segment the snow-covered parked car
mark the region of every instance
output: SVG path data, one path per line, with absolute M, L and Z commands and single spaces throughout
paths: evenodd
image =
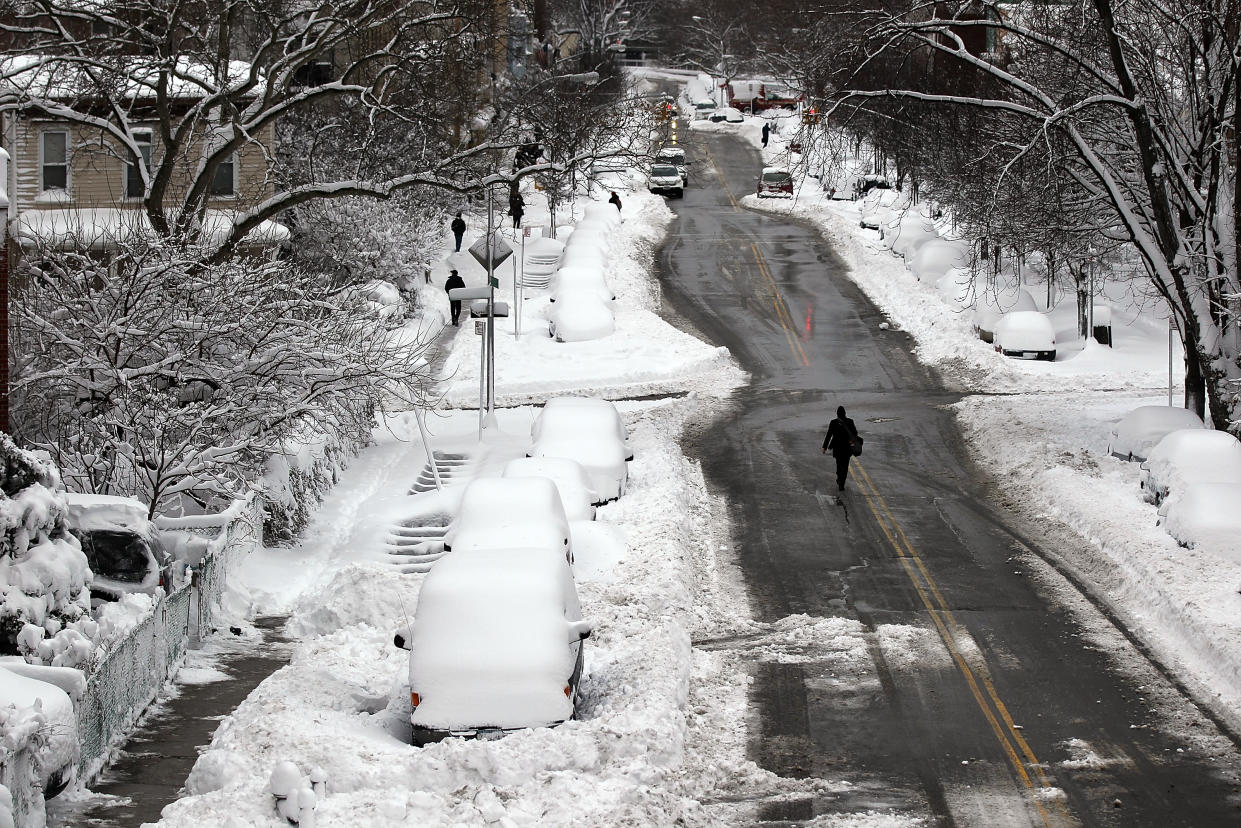
M 655 163 L 662 164 L 670 164 L 678 169 L 684 186 L 688 186 L 688 164 L 684 148 L 677 146 L 666 146 L 657 151 L 655 158 Z
M 559 342 L 576 342 L 600 339 L 611 335 L 615 329 L 615 319 L 607 301 L 599 296 L 597 290 L 589 288 L 559 290 L 557 294 L 557 301 L 548 307 L 549 335 Z
M 1140 483 L 1146 499 L 1157 504 L 1191 484 L 1214 483 L 1241 484 L 1241 442 L 1228 432 L 1213 430 L 1192 428 L 1171 431 L 1151 449 L 1148 457 L 1141 465 L 1142 475 Z
M 708 120 L 714 114 L 718 107 L 715 101 L 707 99 L 697 101 L 694 105 L 693 120 Z
M 1034 310 L 1012 311 L 1003 315 L 996 325 L 993 335 L 994 349 L 1005 356 L 1026 359 L 1055 361 L 1056 345 L 1054 327 L 1046 315 Z
M 1193 412 L 1180 407 L 1152 405 L 1135 408 L 1118 421 L 1110 432 L 1108 450 L 1110 454 L 1128 461 L 1144 461 L 1152 448 L 1170 432 L 1180 429 L 1206 429 L 1205 423 Z
M 615 499 L 623 495 L 628 473 L 626 460 L 628 452 L 626 444 L 616 433 L 614 427 L 606 424 L 597 412 L 579 408 L 562 408 L 549 411 L 545 409 L 536 422 L 532 432 L 534 438 L 527 457 L 561 457 L 577 461 L 587 473 L 600 503 Z
M 477 550 L 516 547 L 536 547 L 552 549 L 562 554 L 567 562 L 572 563 L 571 536 L 567 517 L 556 484 L 549 478 L 516 478 L 492 477 L 474 479 L 465 488 L 457 515 L 449 526 L 443 538 L 445 551 L 453 555 Z
M 970 253 L 968 245 L 960 241 L 935 238 L 928 240 L 916 248 L 910 261 L 910 271 L 920 280 L 927 281 L 938 280 L 955 268 L 962 268 L 969 265 Z
M 588 475 L 577 461 L 565 458 L 545 457 L 523 457 L 508 461 L 502 472 L 502 479 L 517 479 L 536 477 L 550 479 L 558 491 L 566 518 L 570 521 L 589 521 L 595 519 L 595 504 L 598 500 Z
M 939 237 L 932 219 L 926 216 L 914 205 L 896 215 L 885 230 L 884 243 L 895 254 L 910 260 L 919 247 Z
M 584 642 L 592 626 L 583 620 L 572 572 L 563 557 L 548 549 L 515 547 L 455 553 L 446 556 L 431 569 L 422 585 L 412 626 L 397 631 L 393 643 L 410 651 L 408 675 L 414 743 L 421 746 L 450 736 L 491 737 L 520 729 L 555 726 L 575 716 Z
M 169 591 L 173 588 L 174 562 L 159 532 L 149 519 L 147 506 L 132 498 L 106 495 L 67 493 L 66 498 L 68 509 L 67 527 L 78 539 L 87 558 L 93 577 L 90 584 L 92 603 L 118 600 L 127 593 L 154 593 L 160 590 Z
M 993 342 L 994 333 L 1001 318 L 1008 313 L 1020 311 L 1037 311 L 1037 305 L 1032 295 L 1024 289 L 1013 286 L 990 286 L 978 284 L 972 297 L 974 301 L 972 325 L 979 338 L 986 342 Z
M 629 443 L 628 430 L 614 402 L 600 397 L 568 395 L 550 398 L 546 401 L 531 427 L 531 441 L 537 441 L 545 428 L 586 428 L 618 438 L 624 447 L 626 460 L 633 460 L 633 451 Z
M 859 226 L 863 228 L 878 230 L 882 231 L 893 220 L 893 210 L 901 196 L 897 191 L 888 189 L 872 190 L 864 196 L 859 204 Z
M 620 212 L 609 202 L 593 202 L 585 205 L 583 212 L 583 221 L 578 224 L 584 224 L 588 222 L 593 225 L 597 224 L 612 230 L 618 229 L 622 223 Z
M 46 800 L 57 796 L 74 780 L 79 756 L 79 740 L 74 698 L 80 699 L 86 685 L 84 675 L 76 669 L 28 664 L 19 656 L 0 658 L 0 719 L 7 754 L 6 763 L 16 760 L 23 748 L 29 747 L 34 779 Z
M 717 123 L 721 122 L 734 123 L 740 123 L 744 122 L 744 114 L 739 110 L 733 107 L 718 108 L 711 112 L 708 118 L 709 121 Z
M 609 285 L 601 269 L 582 266 L 567 266 L 560 269 L 555 276 L 554 288 L 549 301 L 556 302 L 562 293 L 569 293 L 577 291 L 588 291 L 593 293 L 602 301 L 612 303 L 617 297 Z
M 574 244 L 572 237 L 567 243 L 561 259 L 561 267 L 578 266 L 595 268 L 601 270 L 605 269 L 608 263 L 609 255 L 603 242 L 597 239 L 591 238 L 591 234 L 583 233 L 580 244 Z
M 1236 507 L 1241 501 L 1241 483 L 1199 483 L 1188 485 L 1174 497 L 1165 500 L 1159 510 L 1161 524 L 1181 546 L 1206 549 L 1236 563 L 1241 563 L 1241 512 Z
M 794 193 L 793 178 L 788 170 L 776 167 L 764 167 L 756 183 L 756 195 L 761 198 L 766 197 L 775 197 L 792 198 Z

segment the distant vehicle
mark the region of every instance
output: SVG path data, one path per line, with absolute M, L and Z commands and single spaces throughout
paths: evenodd
M 699 100 L 694 105 L 694 109 L 693 120 L 706 120 L 717 110 L 717 105 L 715 101 L 711 100 Z
M 762 197 L 784 197 L 791 198 L 793 194 L 793 180 L 791 174 L 785 169 L 773 167 L 768 167 L 763 169 L 757 184 L 757 196 Z
M 684 184 L 680 172 L 675 165 L 655 163 L 651 167 L 648 176 L 648 188 L 650 192 L 657 194 L 665 194 L 677 198 L 683 197 Z
M 1179 429 L 1206 429 L 1205 423 L 1195 413 L 1186 409 L 1172 406 L 1152 405 L 1137 407 L 1120 419 L 1110 432 L 1108 450 L 1111 455 L 1127 461 L 1144 461 L 1153 447 L 1168 434 Z
M 1241 442 L 1228 432 L 1214 430 L 1190 428 L 1171 431 L 1151 449 L 1149 456 L 1141 465 L 1142 476 L 1140 482 L 1146 500 L 1158 504 L 1192 484 L 1217 483 L 1241 484 Z
M 611 335 L 615 329 L 614 315 L 607 302 L 601 298 L 596 290 L 589 288 L 572 290 L 558 290 L 556 302 L 548 308 L 549 335 L 558 342 L 578 342 L 600 339 Z
M 42 789 L 44 799 L 50 799 L 61 793 L 75 777 L 80 748 L 76 713 L 72 699 L 65 687 L 73 687 L 78 695 L 85 690 L 85 680 L 79 670 L 28 664 L 20 657 L 0 658 L 0 708 L 14 708 L 12 715 L 16 717 L 42 716 L 43 720 L 34 739 L 33 770 Z M 6 758 L 6 763 L 12 760 L 11 752 Z
M 397 630 L 393 644 L 410 651 L 408 674 L 414 744 L 421 746 L 450 736 L 494 738 L 516 730 L 559 725 L 575 716 L 583 658 L 583 641 L 591 634 L 591 624 L 583 620 L 572 571 L 561 555 L 544 548 L 505 548 L 447 554 L 434 565 L 422 583 L 412 626 Z
M 1005 313 L 996 325 L 993 335 L 993 343 L 995 350 L 1006 356 L 1016 358 L 1055 361 L 1056 347 L 1054 328 L 1046 315 L 1035 310 L 1024 310 Z
M 614 419 L 599 409 L 566 405 L 559 405 L 543 409 L 532 428 L 532 444 L 526 455 L 532 457 L 561 457 L 577 461 L 586 472 L 601 503 L 623 496 L 628 476 L 627 460 L 632 454 Z
M 517 479 L 491 477 L 474 479 L 465 487 L 458 512 L 443 537 L 445 552 L 452 554 L 477 550 L 516 547 L 536 547 L 552 549 L 564 555 L 566 562 L 572 563 L 571 535 L 561 498 L 555 484 L 546 477 Z
M 90 587 L 92 602 L 115 601 L 129 593 L 155 593 L 159 590 L 170 591 L 172 587 L 173 559 L 158 531 L 148 518 L 148 507 L 132 497 L 68 493 L 66 497 L 68 508 L 68 528 L 79 539 L 93 575 Z
M 739 110 L 733 107 L 725 107 L 715 110 L 709 117 L 710 122 L 715 122 L 744 123 L 744 114 Z
M 734 80 L 727 85 L 730 105 L 739 109 L 745 109 L 756 113 L 772 109 L 781 108 L 795 109 L 806 98 L 802 93 L 774 84 L 770 84 L 757 80 Z
M 655 159 L 655 164 L 669 164 L 676 167 L 680 173 L 683 185 L 688 186 L 688 165 L 684 149 L 680 147 L 664 147 L 657 152 Z

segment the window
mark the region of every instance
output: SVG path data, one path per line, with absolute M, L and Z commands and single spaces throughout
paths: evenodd
M 236 154 L 231 154 L 217 165 L 210 189 L 210 196 L 231 197 L 236 195 L 235 175 L 236 171 Z
M 143 198 L 145 191 L 141 171 L 137 166 L 127 162 L 126 167 L 125 196 L 129 198 Z M 150 169 L 152 153 L 152 132 L 144 130 L 134 132 L 134 139 L 142 159 L 143 166 L 149 171 Z
M 68 151 L 68 133 L 63 131 L 48 131 L 41 134 L 41 191 L 67 191 L 68 187 L 69 158 Z

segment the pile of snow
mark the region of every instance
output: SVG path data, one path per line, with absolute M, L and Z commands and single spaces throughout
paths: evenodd
M 911 272 L 920 280 L 935 282 L 957 268 L 964 268 L 968 266 L 970 258 L 970 248 L 964 241 L 936 238 L 927 240 L 916 249 L 909 265 Z

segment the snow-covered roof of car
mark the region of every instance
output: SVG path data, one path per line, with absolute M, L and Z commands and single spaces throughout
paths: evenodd
M 503 469 L 502 477 L 509 478 L 543 477 L 552 481 L 559 492 L 566 517 L 571 521 L 593 519 L 595 510 L 593 504 L 598 498 L 589 478 L 579 462 L 568 458 L 552 457 L 521 457 L 509 461 Z
M 412 718 L 415 724 L 445 729 L 483 727 L 509 728 L 547 724 L 568 718 L 573 708 L 563 689 L 573 668 L 569 620 L 565 615 L 568 590 L 573 588 L 565 558 L 549 549 L 509 548 L 448 554 L 434 565 L 421 588 L 412 631 L 410 686 L 422 699 Z
M 550 547 L 563 553 L 569 533 L 567 520 L 556 485 L 548 478 L 509 479 L 494 477 L 475 479 L 468 484 L 462 496 L 460 510 L 444 536 L 445 543 L 452 548 L 451 555 L 466 549 L 510 547 Z
M 1181 429 L 1205 429 L 1205 425 L 1196 413 L 1180 407 L 1154 405 L 1137 407 L 1121 418 L 1113 428 L 1110 435 L 1109 451 L 1114 454 L 1144 459 L 1152 448 L 1170 432 Z
M 86 530 L 112 530 L 121 529 L 138 532 L 144 532 L 149 524 L 147 506 L 133 498 L 108 495 L 67 493 L 66 498 L 71 524 L 74 528 Z
M 1154 446 L 1143 466 L 1152 481 L 1158 486 L 1165 487 L 1174 494 L 1185 485 L 1199 483 L 1241 483 L 1241 441 L 1228 432 L 1208 429 L 1189 428 L 1170 432 Z

